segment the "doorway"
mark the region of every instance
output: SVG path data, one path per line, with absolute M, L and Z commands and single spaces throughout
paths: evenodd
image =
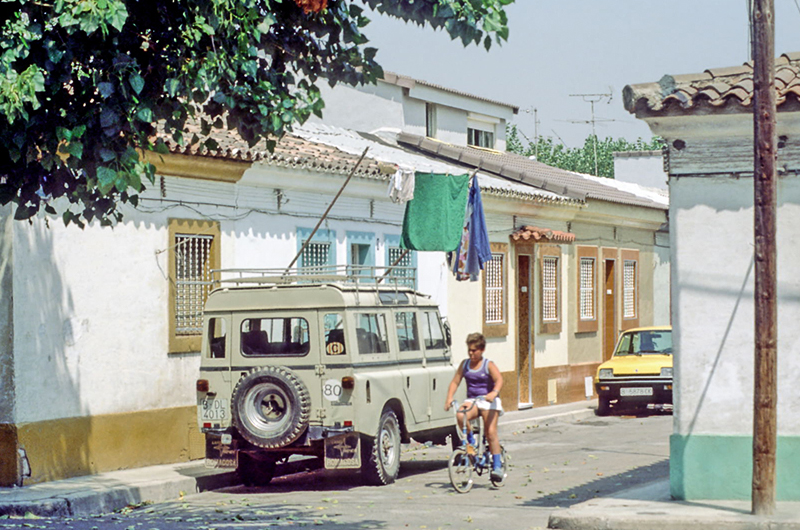
M 531 255 L 518 255 L 517 262 L 517 310 L 518 361 L 517 373 L 518 385 L 518 409 L 525 409 L 533 406 L 533 354 L 534 350 L 531 320 L 532 313 L 531 272 Z
M 603 361 L 609 360 L 613 353 L 617 337 L 616 329 L 615 298 L 615 259 L 604 259 L 604 265 L 603 318 Z

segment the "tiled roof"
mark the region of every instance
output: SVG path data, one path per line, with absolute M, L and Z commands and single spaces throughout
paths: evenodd
M 482 171 L 492 173 L 507 179 L 577 199 L 582 200 L 589 198 L 622 204 L 661 209 L 668 209 L 667 200 L 656 200 L 649 194 L 639 194 L 629 191 L 640 187 L 633 186 L 628 190 L 620 188 L 614 180 L 590 176 L 559 169 L 517 154 L 478 148 L 457 146 L 429 138 L 407 133 L 399 133 L 398 143 L 411 146 L 423 152 L 433 154 L 442 159 L 456 161 L 467 166 L 478 167 Z
M 738 67 L 708 69 L 702 73 L 678 75 L 665 75 L 659 82 L 629 85 L 622 90 L 625 109 L 638 115 L 689 114 L 702 110 L 716 112 L 749 112 L 753 102 L 754 87 L 752 62 L 748 62 Z M 786 53 L 775 60 L 775 86 L 777 93 L 777 103 L 778 107 L 791 101 L 800 101 L 800 52 Z
M 217 149 L 208 150 L 196 142 L 184 147 L 162 135 L 171 153 L 247 162 L 257 162 L 274 166 L 338 174 L 349 174 L 365 147 L 369 147 L 367 155 L 354 173 L 355 177 L 387 181 L 397 164 L 406 164 L 419 170 L 458 174 L 477 167 L 481 188 L 487 195 L 543 203 L 582 206 L 587 197 L 617 203 L 665 210 L 668 206 L 668 200 L 638 186 L 566 171 L 515 154 L 483 149 L 457 146 L 401 132 L 393 144 L 378 136 L 325 126 L 318 126 L 311 124 L 284 136 L 277 144 L 272 154 L 267 150 L 265 140 L 250 148 L 235 132 L 212 129 L 211 136 L 217 143 Z M 201 137 L 199 125 L 187 124 L 184 138 Z
M 514 114 L 518 114 L 519 110 L 519 106 L 510 104 L 496 100 L 479 96 L 440 85 L 402 75 L 387 71 L 384 71 L 383 81 L 403 87 L 410 88 L 417 84 L 433 88 L 450 93 L 482 101 L 511 108 Z
M 523 226 L 512 233 L 511 236 L 515 241 L 524 240 L 526 241 L 531 240 L 538 242 L 542 241 L 547 242 L 570 243 L 574 242 L 575 238 L 575 234 L 569 232 L 565 232 L 532 226 Z
M 310 142 L 292 134 L 285 135 L 277 144 L 273 152 L 268 152 L 265 139 L 251 147 L 233 131 L 221 131 L 213 128 L 210 136 L 218 143 L 218 149 L 209 150 L 196 143 L 184 147 L 178 145 L 168 137 L 162 135 L 171 153 L 247 162 L 258 162 L 281 167 L 302 168 L 324 172 L 348 174 L 360 157 L 321 143 Z M 381 163 L 369 157 L 365 157 L 353 176 L 383 180 L 388 178 L 386 173 L 381 171 Z M 190 139 L 194 133 L 200 136 L 200 126 L 193 124 L 187 124 L 184 136 Z

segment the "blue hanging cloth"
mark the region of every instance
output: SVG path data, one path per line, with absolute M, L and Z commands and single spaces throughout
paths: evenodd
M 457 281 L 477 281 L 485 263 L 491 259 L 491 249 L 483 210 L 480 190 L 477 175 L 472 178 L 465 215 L 461 241 L 451 257 L 452 270 Z

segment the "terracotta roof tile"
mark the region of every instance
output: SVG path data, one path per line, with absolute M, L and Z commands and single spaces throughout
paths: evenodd
M 753 62 L 747 62 L 740 66 L 721 68 L 713 68 L 697 74 L 667 75 L 657 82 L 625 86 L 623 90 L 623 98 L 625 107 L 629 112 L 650 115 L 692 112 L 698 108 L 709 108 L 732 107 L 749 112 L 753 102 Z M 797 99 L 800 94 L 795 88 L 800 76 L 800 52 L 793 52 L 782 55 L 776 61 L 776 84 L 777 100 L 779 105 L 790 99 Z
M 574 242 L 575 238 L 575 234 L 569 232 L 565 232 L 532 226 L 523 226 L 512 233 L 510 237 L 516 241 L 523 240 L 528 241 L 532 240 L 538 242 L 547 242 L 570 243 Z

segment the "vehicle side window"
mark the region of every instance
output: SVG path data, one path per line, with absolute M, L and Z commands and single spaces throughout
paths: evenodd
M 420 345 L 416 319 L 414 312 L 395 312 L 395 322 L 399 346 L 399 351 L 415 351 L 420 350 Z
M 388 351 L 388 341 L 385 315 L 373 313 L 361 313 L 357 315 L 356 336 L 358 344 L 358 350 L 360 354 L 384 353 Z
M 328 355 L 344 355 L 346 352 L 344 330 L 344 324 L 343 315 L 339 313 L 330 313 L 324 315 L 324 326 L 325 342 L 326 346 L 325 350 Z
M 285 355 L 289 356 L 304 355 L 309 352 L 309 326 L 306 319 L 294 317 L 278 317 L 276 318 L 254 319 L 246 319 L 242 321 L 240 341 L 242 353 L 247 356 L 276 356 Z
M 445 340 L 438 313 L 434 311 L 427 311 L 423 313 L 423 332 L 426 349 L 442 349 L 446 348 Z
M 209 319 L 208 327 L 208 357 L 210 358 L 221 359 L 226 357 L 227 320 L 223 318 L 216 317 Z

